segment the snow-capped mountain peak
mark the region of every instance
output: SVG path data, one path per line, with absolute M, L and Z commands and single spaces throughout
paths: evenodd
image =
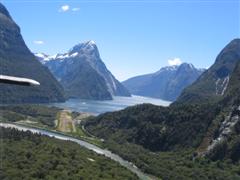
M 71 58 L 73 58 L 79 55 L 79 53 L 77 52 L 71 52 L 62 54 L 58 53 L 60 54 L 51 55 L 47 55 L 43 53 L 34 53 L 34 54 L 39 60 L 42 64 L 44 64 L 49 61 L 54 60 L 61 60 Z
M 96 45 L 95 41 L 91 40 L 86 42 L 88 43 L 86 44 L 92 45 Z
M 34 53 L 35 57 L 37 57 L 39 61 L 43 64 L 44 64 L 48 61 L 52 59 L 52 56 L 47 55 L 43 53 Z
M 176 71 L 179 66 L 180 65 L 172 65 L 174 66 L 169 66 L 163 67 L 158 71 L 154 74 L 157 75 L 163 72 L 170 71 Z
M 73 48 L 69 50 L 69 53 L 75 53 L 77 52 L 81 54 L 85 54 L 85 55 L 98 57 L 100 56 L 99 53 L 98 49 L 95 42 L 92 40 L 88 41 L 85 42 L 81 43 L 80 43 L 74 46 Z
M 107 68 L 103 61 L 101 60 L 99 52 L 97 46 L 95 42 L 91 40 L 92 41 L 87 41 L 76 45 L 71 49 L 65 53 L 52 56 L 45 55 L 41 53 L 36 53 L 35 55 L 39 60 L 43 64 L 49 68 L 49 69 L 55 76 L 59 80 L 64 81 L 64 79 L 71 75 L 70 73 L 76 74 L 76 79 L 75 83 L 79 82 L 78 79 L 84 80 L 88 80 L 84 74 L 78 77 L 77 74 L 80 73 L 85 73 L 85 71 L 89 71 L 90 74 L 92 74 L 92 78 L 96 77 L 101 83 L 98 86 L 103 85 L 107 88 L 107 92 L 111 95 L 124 96 L 130 96 L 130 94 L 126 88 L 115 78 Z M 84 82 L 90 86 L 91 82 Z M 86 66 L 88 68 L 82 68 Z
M 92 40 L 88 41 L 85 42 L 81 43 L 80 43 L 76 45 L 66 53 L 60 53 L 53 55 L 49 55 L 42 53 L 34 53 L 34 54 L 39 60 L 42 64 L 44 64 L 48 61 L 55 60 L 65 60 L 71 58 L 77 57 L 78 56 L 85 55 L 89 57 L 94 57 L 98 58 L 100 57 L 98 49 L 95 42 Z

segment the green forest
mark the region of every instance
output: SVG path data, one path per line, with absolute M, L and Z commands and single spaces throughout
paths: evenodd
M 240 149 L 239 132 L 239 122 L 235 127 L 235 129 L 228 142 L 221 144 L 217 147 L 205 157 L 198 156 L 198 149 L 205 135 L 209 130 L 209 126 L 214 115 L 219 112 L 219 108 L 206 108 L 207 105 L 189 105 L 178 107 L 164 108 L 146 104 L 128 108 L 122 111 L 112 113 L 108 113 L 95 118 L 90 119 L 85 122 L 87 130 L 97 136 L 105 139 L 104 145 L 122 157 L 134 163 L 142 170 L 147 173 L 152 174 L 160 178 L 167 179 L 240 179 L 240 170 L 239 157 L 238 153 Z M 212 130 L 214 134 L 217 133 L 217 128 Z M 218 120 L 221 122 L 221 115 Z
M 49 180 L 56 179 L 75 180 L 73 179 L 81 180 L 85 179 L 94 180 L 100 179 L 105 180 L 120 179 L 118 180 L 126 179 L 133 180 L 138 178 L 133 174 L 121 166 L 117 163 L 112 161 L 105 157 L 92 152 L 82 147 L 75 143 L 62 141 L 57 139 L 32 133 L 28 131 L 27 132 L 23 132 L 12 129 L 0 128 L 1 136 L 1 158 L 0 179 L 4 180 L 21 179 L 44 179 Z

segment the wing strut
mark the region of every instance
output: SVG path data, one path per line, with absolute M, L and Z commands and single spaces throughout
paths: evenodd
M 4 75 L 0 75 L 0 83 L 10 84 L 17 85 L 28 86 L 35 85 L 33 86 L 40 85 L 40 83 L 32 79 L 24 78 L 9 76 Z

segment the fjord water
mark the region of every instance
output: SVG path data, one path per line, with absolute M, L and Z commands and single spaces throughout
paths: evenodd
M 162 100 L 160 99 L 151 98 L 139 96 L 126 97 L 114 96 L 112 100 L 101 101 L 97 100 L 92 100 L 74 99 L 70 99 L 67 101 L 63 103 L 53 103 L 49 104 L 49 105 L 71 110 L 72 111 L 83 112 L 90 113 L 96 115 L 107 112 L 110 112 L 120 110 L 125 108 L 129 106 L 138 105 L 136 104 L 150 103 L 156 105 L 164 106 L 168 106 L 171 102 Z

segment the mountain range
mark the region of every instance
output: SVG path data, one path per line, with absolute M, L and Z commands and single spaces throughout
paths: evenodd
M 181 93 L 184 88 L 192 84 L 205 70 L 206 69 L 199 69 L 195 68 L 192 64 L 184 63 L 180 65 L 179 65 L 163 67 L 158 71 L 154 73 L 138 76 L 129 79 L 123 82 L 122 82 L 125 87 L 128 88 L 131 93 L 136 95 L 145 96 L 163 99 L 164 100 L 173 101 L 177 99 L 177 98 Z
M 219 179 L 238 179 L 240 175 L 230 170 L 223 171 L 227 166 L 239 168 L 238 164 L 240 161 L 239 151 L 240 145 L 240 97 L 239 93 L 240 81 L 240 39 L 234 39 L 224 48 L 217 57 L 214 64 L 205 72 L 191 85 L 184 90 L 178 99 L 168 107 L 163 107 L 146 104 L 129 107 L 121 111 L 110 113 L 106 113 L 85 122 L 85 128 L 91 133 L 96 136 L 104 139 L 108 148 L 124 157 L 138 166 L 147 173 L 151 173 L 164 179 L 187 179 L 210 179 L 214 178 Z M 205 167 L 214 168 L 208 172 L 207 177 L 202 171 Z M 168 157 L 167 162 L 171 164 L 164 164 L 160 163 L 167 157 L 161 157 L 163 153 Z M 163 171 L 167 167 L 171 168 L 170 172 Z M 179 159 L 178 161 L 171 159 L 172 155 L 174 159 Z M 216 171 L 221 172 L 219 177 Z M 215 167 L 215 162 L 220 163 Z M 188 172 L 194 172 L 191 176 Z M 181 162 L 180 166 L 177 162 Z M 203 162 L 203 167 L 200 166 Z
M 49 69 L 62 85 L 64 88 L 68 97 L 76 98 L 90 99 L 103 100 L 112 99 L 112 96 L 131 96 L 127 89 L 117 80 L 107 68 L 101 59 L 98 49 L 94 41 L 86 41 L 88 42 L 81 43 L 75 46 L 66 53 L 57 55 L 51 56 L 41 53 L 36 53 L 35 55 L 39 60 L 42 64 L 49 68 Z
M 11 103 L 34 103 L 55 102 L 64 101 L 65 97 L 62 86 L 58 82 L 46 67 L 39 63 L 35 57 L 27 47 L 21 35 L 20 29 L 18 25 L 14 22 L 6 8 L 0 3 L 0 73 L 4 75 L 24 77 L 25 78 L 30 78 L 39 81 L 41 85 L 38 87 L 23 87 L 12 85 L 0 84 L 0 104 Z

